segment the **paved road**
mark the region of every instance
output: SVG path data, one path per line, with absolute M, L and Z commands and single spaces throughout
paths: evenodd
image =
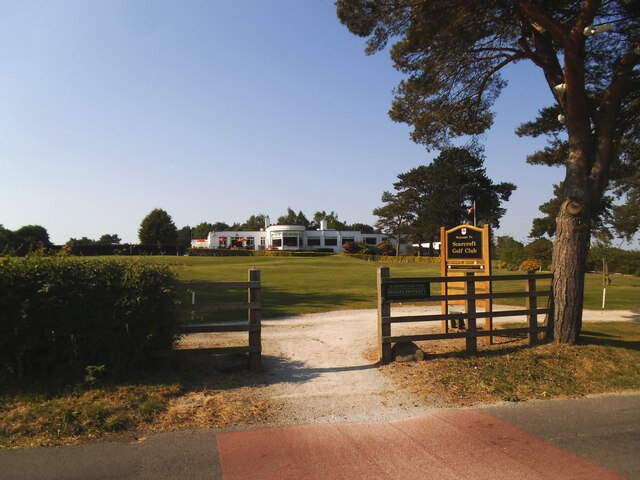
M 640 393 L 579 399 L 484 406 L 480 408 L 437 410 L 419 418 L 381 424 L 324 424 L 240 432 L 190 431 L 154 435 L 139 444 L 107 443 L 69 447 L 40 448 L 0 451 L 0 479 L 96 479 L 221 479 L 223 467 L 226 480 L 248 478 L 243 474 L 251 461 L 256 461 L 262 474 L 251 468 L 251 479 L 288 478 L 322 478 L 347 479 L 365 473 L 372 479 L 439 478 L 519 478 L 570 478 L 569 472 L 580 473 L 576 478 L 622 478 L 618 474 L 640 479 Z M 391 443 L 379 443 L 380 438 L 391 438 Z M 251 458 L 244 455 L 247 447 L 251 449 Z M 384 459 L 376 463 L 372 458 Z

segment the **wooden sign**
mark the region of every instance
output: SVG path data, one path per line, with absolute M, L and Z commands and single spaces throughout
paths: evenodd
M 410 300 L 414 301 L 427 300 L 430 298 L 430 283 L 427 281 L 410 281 L 412 282 L 394 283 L 388 283 L 384 284 L 384 291 L 383 296 L 386 301 L 408 301 Z
M 446 242 L 448 259 L 467 259 L 465 260 L 480 259 L 483 257 L 483 229 L 469 228 L 465 226 L 461 226 L 446 232 L 447 239 Z

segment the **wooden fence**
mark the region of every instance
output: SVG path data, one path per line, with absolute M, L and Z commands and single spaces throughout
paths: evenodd
M 178 309 L 188 312 L 217 312 L 229 310 L 247 310 L 247 321 L 240 323 L 236 322 L 214 323 L 201 323 L 184 325 L 181 330 L 182 334 L 201 333 L 234 332 L 248 332 L 248 345 L 225 347 L 216 347 L 180 350 L 174 350 L 178 353 L 219 354 L 248 353 L 250 370 L 259 370 L 261 366 L 261 291 L 260 270 L 250 269 L 248 273 L 248 281 L 244 282 L 181 282 L 179 286 L 192 292 L 207 292 L 213 289 L 247 289 L 248 293 L 247 302 L 182 304 Z
M 541 289 L 537 284 L 537 280 L 550 280 L 553 274 L 537 274 L 533 272 L 519 275 L 477 275 L 469 272 L 463 277 L 390 278 L 389 267 L 378 267 L 378 335 L 379 357 L 381 363 L 389 363 L 392 359 L 391 343 L 464 338 L 466 342 L 466 351 L 473 354 L 477 352 L 477 338 L 482 337 L 492 337 L 498 334 L 503 336 L 527 334 L 530 345 L 537 343 L 539 330 L 538 315 L 548 315 L 549 308 L 539 308 L 538 297 L 544 296 L 549 297 L 551 293 L 550 287 Z M 391 316 L 391 304 L 395 302 L 424 302 L 428 301 L 451 302 L 461 300 L 465 302 L 465 312 L 407 316 Z M 434 322 L 443 321 L 443 332 L 413 335 L 393 336 L 391 330 L 392 324 L 411 322 Z M 476 301 L 489 299 L 493 301 L 508 298 L 526 298 L 525 308 L 505 311 L 476 311 Z M 494 292 L 492 287 L 488 293 L 476 293 L 476 282 L 523 282 L 524 290 L 512 292 Z M 523 328 L 494 329 L 492 319 L 500 317 L 512 317 L 514 316 L 526 316 L 528 326 Z M 450 332 L 444 326 L 446 322 L 453 320 L 467 320 L 466 331 Z M 465 282 L 464 294 L 447 294 L 447 288 L 442 288 L 449 282 Z M 476 323 L 477 318 L 486 318 L 488 328 L 478 329 Z M 431 285 L 440 285 L 442 294 L 431 295 Z

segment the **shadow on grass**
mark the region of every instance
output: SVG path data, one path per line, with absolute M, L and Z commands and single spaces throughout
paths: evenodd
M 327 311 L 344 309 L 354 305 L 360 306 L 369 303 L 371 308 L 375 308 L 375 291 L 372 290 L 372 296 L 366 296 L 346 290 L 340 293 L 307 292 L 301 293 L 287 291 L 283 289 L 263 288 L 262 291 L 263 319 L 270 319 L 284 318 L 307 313 L 310 311 Z
M 620 335 L 589 331 L 583 331 L 582 335 L 579 341 L 579 345 L 591 345 L 606 346 L 625 349 L 629 350 L 640 351 L 640 340 L 632 340 L 621 338 Z

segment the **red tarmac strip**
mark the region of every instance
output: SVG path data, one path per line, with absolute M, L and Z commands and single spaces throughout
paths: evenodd
M 224 480 L 273 480 L 326 479 L 334 480 L 367 479 L 485 479 L 489 480 L 512 479 L 591 479 L 604 480 L 625 478 L 617 474 L 489 415 L 472 410 L 442 410 L 423 417 L 380 424 L 319 424 L 218 434 L 217 439 Z

